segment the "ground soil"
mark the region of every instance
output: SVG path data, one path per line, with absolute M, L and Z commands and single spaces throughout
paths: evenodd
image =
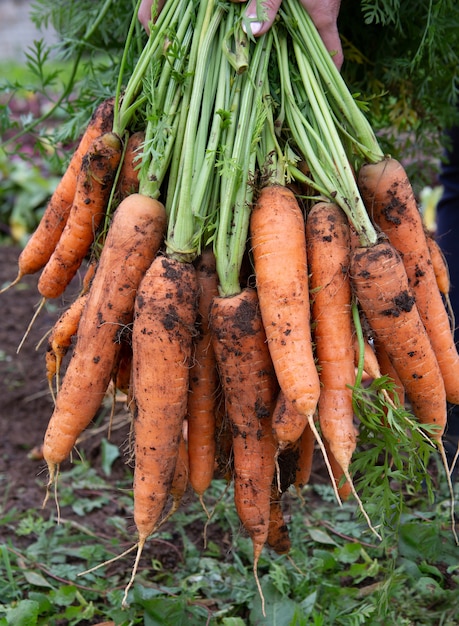
M 47 472 L 39 451 L 47 425 L 53 409 L 53 401 L 46 378 L 45 355 L 47 346 L 46 335 L 60 315 L 77 294 L 82 279 L 79 274 L 61 299 L 48 302 L 33 325 L 19 352 L 18 347 L 40 301 L 37 285 L 38 276 L 26 276 L 15 286 L 0 295 L 1 324 L 0 329 L 0 486 L 3 492 L 2 504 L 4 513 L 14 509 L 20 512 L 30 509 L 41 508 L 46 490 Z M 15 277 L 20 248 L 0 245 L 0 286 L 5 286 Z M 95 428 L 90 430 L 91 435 L 79 445 L 79 449 L 96 467 L 100 467 L 100 445 L 103 434 Z M 124 403 L 120 401 L 116 405 L 117 424 L 121 426 L 113 431 L 113 441 L 122 446 L 129 432 L 129 417 Z M 120 476 L 129 471 L 123 458 L 114 464 L 113 470 Z M 110 403 L 107 395 L 107 404 L 102 407 L 100 413 L 110 414 Z M 101 516 L 100 527 L 109 512 L 105 510 Z M 97 512 L 90 523 L 98 527 Z M 62 470 L 70 468 L 70 463 L 63 465 Z M 0 526 L 0 541 L 4 538 Z M 125 424 L 120 424 L 123 416 Z

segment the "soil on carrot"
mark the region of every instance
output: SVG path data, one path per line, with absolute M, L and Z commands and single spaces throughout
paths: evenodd
M 3 515 L 14 510 L 20 513 L 30 510 L 41 510 L 44 518 L 56 517 L 56 508 L 52 494 L 42 511 L 48 475 L 45 462 L 40 457 L 40 448 L 53 407 L 53 401 L 46 378 L 45 359 L 47 344 L 46 335 L 60 315 L 78 293 L 84 273 L 84 267 L 61 298 L 49 301 L 40 313 L 18 353 L 18 347 L 41 299 L 37 289 L 38 275 L 24 277 L 19 284 L 0 294 L 0 309 L 1 313 L 0 336 L 0 486 L 2 494 Z M 111 483 L 123 481 L 129 488 L 133 470 L 128 464 L 129 416 L 123 396 L 116 402 L 110 442 L 118 446 L 122 454 L 112 464 L 109 479 L 102 472 L 102 440 L 108 436 L 108 423 L 113 399 L 108 395 L 95 421 L 85 434 L 85 438 L 78 445 L 78 453 L 83 454 L 93 468 Z M 96 508 L 85 515 L 84 521 L 96 535 L 107 537 L 107 519 L 111 516 L 132 516 L 132 511 L 122 510 L 124 499 L 114 497 L 101 509 Z M 151 552 L 167 571 L 173 571 L 182 557 L 181 540 L 170 521 L 170 527 L 173 534 L 173 546 L 168 542 L 151 542 L 146 546 L 145 557 Z M 16 275 L 20 248 L 0 245 L 0 288 L 10 283 Z M 203 529 L 205 518 L 203 513 L 203 518 L 187 526 L 187 537 L 200 548 L 203 544 Z M 231 539 L 216 525 L 209 525 L 206 539 L 228 549 Z M 81 518 L 68 505 L 59 511 L 66 520 L 81 522 Z M 328 482 L 320 461 L 316 470 L 314 481 L 321 483 Z M 14 539 L 8 532 L 8 524 L 0 525 L 0 543 Z M 196 498 L 189 492 L 180 507 L 184 510 Z M 61 470 L 65 471 L 71 468 L 71 460 L 62 465 Z M 135 539 L 134 525 L 131 518 L 128 523 Z M 71 349 L 63 364 L 63 374 L 71 353 Z M 14 536 L 16 544 L 20 538 Z
M 74 280 L 68 291 L 62 298 L 49 301 L 39 315 L 17 354 L 17 349 L 40 301 L 40 295 L 37 290 L 38 276 L 25 276 L 19 284 L 0 295 L 0 307 L 2 322 L 0 326 L 0 482 L 2 493 L 3 514 L 13 511 L 41 510 L 46 492 L 47 475 L 46 464 L 40 456 L 40 450 L 47 424 L 53 409 L 53 401 L 46 378 L 45 357 L 47 345 L 46 334 L 81 287 L 82 271 Z M 127 464 L 128 456 L 129 416 L 123 396 L 116 401 L 110 442 L 119 446 L 122 455 L 112 464 L 109 482 L 121 481 L 127 478 L 125 484 L 129 485 L 129 477 L 132 470 Z M 86 434 L 87 438 L 78 443 L 78 450 L 101 475 L 101 440 L 106 437 L 113 398 L 108 395 L 94 423 Z M 107 535 L 107 518 L 111 515 L 123 516 L 122 505 L 115 497 L 101 509 L 94 509 L 84 519 L 95 534 Z M 4 287 L 15 277 L 20 248 L 0 245 L 0 286 Z M 165 545 L 163 555 L 158 544 L 155 548 L 155 558 L 159 558 L 167 569 L 172 569 L 180 557 L 180 551 Z M 51 495 L 43 511 L 43 516 L 46 520 L 57 512 Z M 61 509 L 61 515 L 69 520 L 81 521 L 69 505 Z M 0 525 L 0 543 L 8 541 L 8 525 Z M 61 466 L 62 471 L 71 469 L 71 460 Z M 70 355 L 70 351 L 64 362 L 64 371 Z M 202 533 L 202 529 L 196 529 L 196 538 Z M 134 538 L 134 526 L 132 521 L 132 529 Z

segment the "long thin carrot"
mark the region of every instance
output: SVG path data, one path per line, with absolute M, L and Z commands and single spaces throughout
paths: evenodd
M 77 147 L 74 152 L 66 170 L 47 205 L 44 213 L 37 228 L 28 241 L 21 253 L 18 260 L 18 275 L 8 288 L 20 281 L 23 276 L 35 273 L 44 267 L 53 252 L 67 221 L 74 198 L 78 176 L 84 156 L 92 143 L 97 137 L 111 130 L 113 122 L 114 99 L 110 98 L 100 104 L 94 112 L 90 121 Z
M 233 432 L 234 476 L 234 500 L 239 517 L 252 541 L 254 558 L 253 569 L 263 603 L 263 597 L 257 573 L 258 562 L 269 532 L 271 486 L 274 478 L 276 444 L 271 427 L 271 414 L 278 389 L 275 373 L 267 345 L 256 291 L 248 288 L 231 297 L 218 297 L 213 300 L 210 317 L 214 349 L 222 383 L 225 401 Z
M 40 277 L 38 284 L 38 289 L 42 296 L 48 300 L 60 296 L 75 275 L 94 240 L 99 225 L 104 216 L 116 171 L 121 157 L 122 145 L 118 136 L 110 132 L 97 138 L 91 145 L 84 157 L 78 179 L 73 203 L 64 229 L 53 253 L 47 263 Z
M 213 298 L 218 295 L 218 282 L 214 252 L 210 249 L 206 249 L 196 261 L 196 270 L 199 292 L 197 328 L 197 334 L 194 338 L 193 345 L 194 350 L 192 364 L 190 372 L 190 382 L 188 404 L 188 444 L 190 479 L 190 484 L 201 499 L 204 493 L 210 484 L 214 474 L 216 443 L 216 415 L 219 383 L 209 324 L 209 316 L 210 306 Z
M 351 306 L 352 295 L 349 276 L 350 264 L 350 238 L 348 221 L 341 209 L 333 203 L 319 202 L 313 206 L 308 214 L 306 224 L 306 238 L 310 275 L 313 335 L 318 362 L 321 387 L 318 405 L 318 413 L 321 432 L 331 451 L 332 455 L 348 482 L 352 487 L 352 480 L 349 469 L 356 446 L 356 433 L 351 389 L 355 381 L 354 348 Z M 340 483 L 340 475 L 336 483 Z
M 47 375 L 50 388 L 52 387 L 52 379 L 56 376 L 56 391 L 58 392 L 60 384 L 59 377 L 62 361 L 71 345 L 72 339 L 77 332 L 81 317 L 89 295 L 87 291 L 85 294 L 81 295 L 67 308 L 54 325 L 48 337 L 48 342 L 49 350 L 47 354 Z M 54 371 L 52 371 L 51 366 L 52 359 L 54 359 Z
M 454 340 L 447 311 L 438 288 L 421 217 L 411 184 L 403 166 L 397 160 L 388 158 L 374 164 L 366 164 L 359 170 L 358 183 L 368 211 L 402 257 L 405 266 L 410 288 L 416 300 L 416 305 L 436 355 L 443 378 L 448 401 L 459 405 L 459 356 Z
M 51 485 L 54 479 L 56 468 L 67 458 L 78 437 L 95 416 L 108 386 L 119 346 L 116 339 L 125 326 L 132 322 L 135 295 L 139 283 L 161 244 L 165 232 L 166 218 L 164 207 L 157 201 L 144 196 L 130 195 L 118 208 L 112 221 L 84 311 L 80 321 L 77 341 L 56 401 L 54 411 L 50 419 L 44 440 L 44 457 L 48 465 Z
M 296 407 L 303 420 L 294 428 L 285 428 L 281 438 L 277 432 L 280 443 L 288 444 L 298 440 L 307 422 L 311 422 L 316 409 L 320 391 L 320 385 L 312 349 L 308 284 L 308 274 L 304 225 L 304 220 L 294 194 L 288 189 L 280 185 L 271 185 L 262 189 L 252 213 L 250 222 L 251 242 L 261 313 L 269 348 L 280 386 L 285 395 Z

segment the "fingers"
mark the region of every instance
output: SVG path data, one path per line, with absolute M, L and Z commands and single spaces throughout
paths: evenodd
M 251 0 L 248 5 L 245 16 L 249 19 L 250 23 L 249 25 L 252 36 L 260 36 L 269 30 L 276 16 L 282 0 L 264 0 L 261 4 L 261 9 L 257 15 L 257 0 Z
M 300 0 L 301 4 L 309 14 L 316 27 L 321 38 L 332 57 L 336 66 L 340 69 L 343 62 L 343 52 L 338 30 L 337 21 L 340 9 L 341 0 Z
M 152 19 L 152 7 L 155 0 L 142 0 L 137 15 L 140 22 L 147 32 L 149 34 L 149 23 Z M 157 13 L 159 13 L 164 5 L 165 0 L 159 0 Z

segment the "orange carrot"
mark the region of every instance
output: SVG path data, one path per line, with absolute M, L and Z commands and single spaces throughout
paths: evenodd
M 252 250 L 260 308 L 269 348 L 280 387 L 289 401 L 293 403 L 302 419 L 294 425 L 285 424 L 282 432 L 275 430 L 280 445 L 288 445 L 299 439 L 308 421 L 312 422 L 319 396 L 320 386 L 312 349 L 308 284 L 308 274 L 303 216 L 293 193 L 285 187 L 274 185 L 263 188 L 252 212 L 250 225 Z
M 99 105 L 95 111 L 74 153 L 66 170 L 47 205 L 44 213 L 37 228 L 32 235 L 20 255 L 18 261 L 18 275 L 10 286 L 16 284 L 24 275 L 33 274 L 43 268 L 51 256 L 65 226 L 74 198 L 78 176 L 84 156 L 92 143 L 97 137 L 111 130 L 113 122 L 114 99 L 110 98 Z
M 450 291 L 450 278 L 448 265 L 445 257 L 436 239 L 431 234 L 426 234 L 426 239 L 438 288 L 441 293 L 445 296 L 448 296 Z
M 121 156 L 121 143 L 118 137 L 112 133 L 106 133 L 95 140 L 84 157 L 78 178 L 74 201 L 65 227 L 54 251 L 41 274 L 38 284 L 39 291 L 44 298 L 50 299 L 60 296 L 75 275 L 95 238 L 95 234 L 104 216 L 112 185 Z
M 89 296 L 88 292 L 79 297 L 67 308 L 54 325 L 48 339 L 49 350 L 47 354 L 47 375 L 49 384 L 52 385 L 52 379 L 56 376 L 56 390 L 59 391 L 59 377 L 62 361 L 71 345 L 72 339 L 77 332 L 81 317 L 85 306 Z M 55 367 L 53 372 L 51 369 L 52 356 L 53 354 Z
M 197 304 L 197 282 L 194 267 L 188 263 L 183 263 L 159 254 L 152 262 L 140 284 L 136 298 L 132 338 L 133 360 L 132 370 L 134 405 L 134 436 L 135 464 L 133 489 L 134 493 L 134 518 L 138 535 L 138 550 L 130 582 L 125 591 L 125 597 L 134 577 L 145 542 L 158 526 L 170 492 L 177 462 L 184 421 L 186 414 L 192 344 L 192 330 L 195 324 Z
M 215 258 L 212 250 L 208 249 L 203 252 L 196 264 L 196 272 L 199 292 L 197 330 L 193 345 L 194 349 L 193 360 L 190 372 L 190 386 L 188 402 L 188 443 L 190 474 L 190 484 L 201 499 L 210 484 L 214 473 L 216 445 L 215 432 L 216 408 L 218 388 L 218 377 L 213 349 L 209 324 L 209 316 L 210 306 L 213 298 L 218 295 L 218 281 Z
M 351 258 L 351 272 L 354 289 L 360 305 L 377 339 L 385 349 L 409 397 L 414 413 L 421 423 L 438 425 L 437 432 L 432 436 L 440 442 L 446 423 L 446 395 L 442 377 L 434 351 L 427 335 L 408 284 L 407 274 L 401 258 L 389 242 L 382 242 L 371 247 L 356 249 Z
M 379 365 L 381 375 L 385 375 L 389 377 L 394 384 L 393 392 L 390 395 L 393 401 L 397 400 L 397 405 L 403 406 L 405 401 L 405 390 L 398 374 L 391 361 L 387 352 L 382 344 L 376 338 L 375 343 L 375 349 L 377 361 Z
M 297 491 L 301 491 L 305 485 L 309 483 L 312 469 L 314 449 L 315 439 L 314 435 L 308 423 L 304 430 L 299 441 L 297 468 L 294 484 Z
M 321 432 L 332 454 L 349 483 L 353 483 L 348 470 L 356 447 L 356 435 L 351 387 L 355 382 L 354 345 L 351 306 L 351 287 L 349 278 L 350 260 L 350 236 L 347 218 L 339 207 L 332 203 L 321 202 L 314 205 L 307 216 L 306 229 L 307 253 L 309 262 L 313 333 L 319 369 L 321 388 L 318 406 L 318 413 Z
M 99 264 L 79 326 L 77 341 L 56 401 L 55 408 L 48 425 L 44 441 L 44 456 L 49 468 L 51 485 L 54 479 L 56 467 L 67 458 L 81 433 L 93 419 L 101 403 L 110 380 L 119 345 L 117 339 L 123 328 L 132 322 L 135 294 L 140 281 L 162 242 L 166 225 L 166 214 L 162 204 L 146 196 L 132 195 L 123 201 L 114 215 L 100 259 Z
M 273 366 L 267 345 L 256 290 L 247 288 L 235 296 L 214 298 L 211 309 L 210 320 L 213 337 L 213 343 L 227 410 L 232 425 L 234 465 L 234 499 L 239 518 L 252 540 L 254 560 L 253 569 L 262 600 L 263 596 L 258 580 L 257 569 L 259 559 L 268 536 L 269 529 L 271 485 L 274 477 L 276 444 L 271 429 L 271 415 L 278 389 Z
M 112 375 L 113 380 L 116 388 L 123 393 L 128 394 L 131 380 L 132 354 L 132 347 L 130 339 L 122 338 L 120 344 L 120 348 Z
M 117 195 L 120 201 L 126 197 L 126 196 L 139 191 L 139 168 L 141 164 L 142 152 L 143 144 L 145 140 L 145 132 L 141 130 L 130 135 L 127 141 L 117 184 Z
M 405 266 L 411 292 L 416 300 L 416 305 L 434 350 L 443 378 L 448 401 L 459 405 L 459 355 L 456 348 L 446 308 L 438 289 L 421 217 L 410 182 L 402 165 L 393 159 L 386 159 L 378 163 L 365 165 L 361 168 L 358 181 L 367 209 L 402 258 Z
M 269 527 L 267 540 L 267 544 L 278 554 L 287 554 L 290 550 L 291 544 L 288 527 L 284 518 L 281 502 L 281 492 L 273 485 L 271 489 L 270 517 L 269 522 Z

